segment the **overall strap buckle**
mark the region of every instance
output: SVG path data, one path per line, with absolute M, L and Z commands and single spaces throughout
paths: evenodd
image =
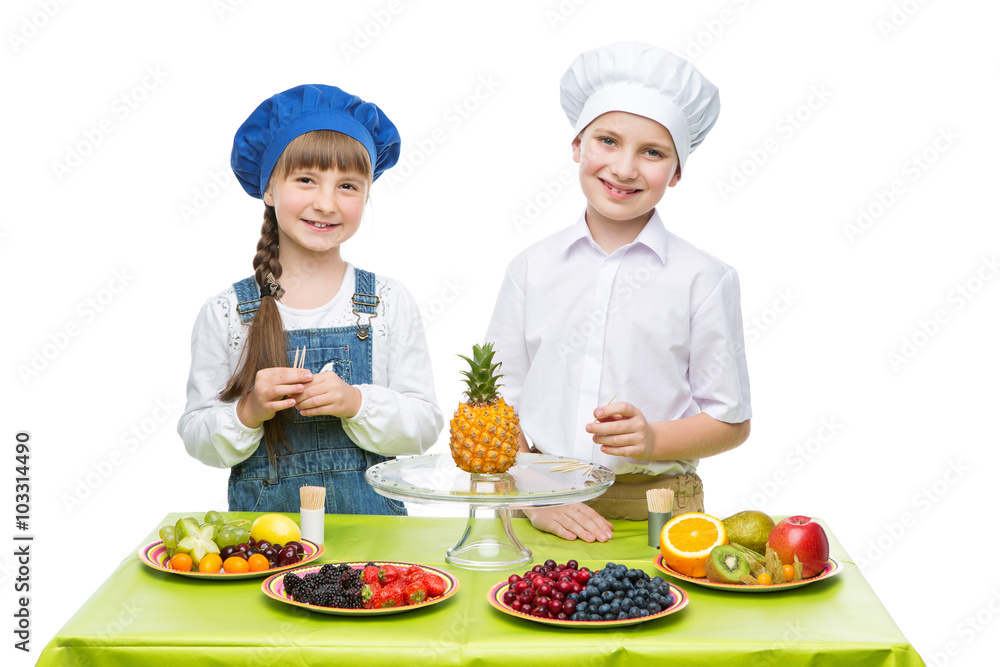
M 380 300 L 376 294 L 367 293 L 376 291 L 374 274 L 356 268 L 355 273 L 356 290 L 352 298 L 353 310 L 357 318 L 357 330 L 356 334 L 359 340 L 367 340 L 370 334 L 371 320 L 378 315 L 377 310 Z M 367 319 L 362 323 L 362 315 L 367 315 Z

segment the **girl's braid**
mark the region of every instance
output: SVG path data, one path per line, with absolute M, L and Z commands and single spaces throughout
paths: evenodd
M 264 220 L 261 230 L 261 235 L 257 247 L 257 251 L 253 261 L 256 281 L 261 290 L 261 295 L 271 295 L 271 290 L 267 280 L 268 273 L 273 275 L 274 280 L 279 280 L 282 270 L 279 260 L 279 243 L 278 228 L 275 210 L 272 206 L 265 206 Z

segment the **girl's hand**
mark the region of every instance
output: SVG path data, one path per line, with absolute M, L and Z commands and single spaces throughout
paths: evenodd
M 331 415 L 343 418 L 353 418 L 360 409 L 362 401 L 361 392 L 355 387 L 345 382 L 334 372 L 318 372 L 312 380 L 299 395 L 295 404 L 302 416 Z
M 535 528 L 558 536 L 567 540 L 582 539 L 587 542 L 605 542 L 613 538 L 613 525 L 585 503 L 577 503 L 562 506 L 535 508 L 527 508 L 523 510 Z
M 278 411 L 292 407 L 296 404 L 295 396 L 302 392 L 305 386 L 313 378 L 309 370 L 284 367 L 261 369 L 257 373 L 252 391 L 240 399 L 237 405 L 237 414 L 241 422 L 248 428 L 258 428 L 266 421 L 272 418 Z
M 586 428 L 587 432 L 594 434 L 593 441 L 601 446 L 601 451 L 605 454 L 630 457 L 639 460 L 646 460 L 651 458 L 653 452 L 654 438 L 653 430 L 640 410 L 632 404 L 625 402 L 618 402 L 596 409 L 594 413 L 599 422 L 587 424 Z

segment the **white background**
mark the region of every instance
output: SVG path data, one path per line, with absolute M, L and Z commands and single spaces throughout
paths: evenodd
M 525 246 L 571 223 L 584 206 L 570 159 L 571 130 L 558 104 L 557 81 L 577 52 L 625 38 L 652 43 L 689 57 L 722 91 L 721 119 L 658 209 L 671 230 L 739 269 L 754 408 L 752 436 L 740 449 L 702 463 L 709 512 L 722 517 L 746 508 L 821 516 L 854 559 L 904 634 L 929 664 L 979 665 L 995 659 L 1000 593 L 996 563 L 996 426 L 998 352 L 997 91 L 996 3 L 871 1 L 559 2 L 266 2 L 262 0 L 153 3 L 102 1 L 10 0 L 2 11 L 3 215 L 0 220 L 3 298 L 2 479 L 0 578 L 4 659 L 30 665 L 55 633 L 167 512 L 226 509 L 226 474 L 189 458 L 174 429 L 183 407 L 191 325 L 205 298 L 250 273 L 262 205 L 244 194 L 227 168 L 233 132 L 260 100 L 299 83 L 329 82 L 379 104 L 401 129 L 404 160 L 377 183 L 362 231 L 344 247 L 348 260 L 405 282 L 424 310 L 438 398 L 449 419 L 461 394 L 458 356 L 482 338 L 506 262 Z M 14 650 L 14 438 L 21 429 L 31 434 L 31 654 Z M 447 450 L 446 431 L 432 451 Z

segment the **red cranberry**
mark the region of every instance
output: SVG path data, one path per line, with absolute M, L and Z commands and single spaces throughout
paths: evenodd
M 520 593 L 530 587 L 530 583 L 525 580 L 521 580 L 514 585 L 514 590 L 516 593 Z
M 516 599 L 512 602 L 511 602 L 509 606 L 514 610 L 517 611 L 521 611 L 522 607 L 522 604 L 520 600 Z
M 555 591 L 550 597 L 554 600 L 559 600 L 561 601 L 565 599 L 565 595 L 559 591 Z
M 562 611 L 564 607 L 563 603 L 557 600 L 552 600 L 548 605 L 549 611 L 556 614 Z
M 552 598 L 542 595 L 536 595 L 533 599 L 533 603 L 537 606 L 543 606 L 547 607 Z
M 545 578 L 540 576 L 536 576 L 532 581 L 532 585 L 536 590 L 545 584 Z
M 572 586 L 571 592 L 576 593 L 581 593 L 583 589 L 583 588 L 580 583 L 574 582 Z
M 568 620 L 569 616 L 564 612 L 560 612 L 554 617 L 558 620 Z
M 553 590 L 551 586 L 544 583 L 536 588 L 536 592 L 541 595 L 551 596 Z
M 517 595 L 512 591 L 508 590 L 503 594 L 502 599 L 502 603 L 509 605 L 517 599 Z
M 518 598 L 524 603 L 531 603 L 535 596 L 532 589 L 528 588 L 518 594 Z
M 532 610 L 532 615 L 540 617 L 547 618 L 549 613 L 546 607 L 538 606 Z
M 508 583 L 513 585 L 520 581 L 521 581 L 522 578 L 518 575 L 516 574 L 512 574 L 508 579 Z
M 566 580 L 560 580 L 556 585 L 556 590 L 564 594 L 572 592 L 573 582 Z
M 566 564 L 567 568 L 574 570 L 578 569 L 579 566 L 577 561 L 575 560 L 569 560 Z
M 576 607 L 577 603 L 570 599 L 563 601 L 563 612 L 567 614 L 572 614 L 576 611 Z

